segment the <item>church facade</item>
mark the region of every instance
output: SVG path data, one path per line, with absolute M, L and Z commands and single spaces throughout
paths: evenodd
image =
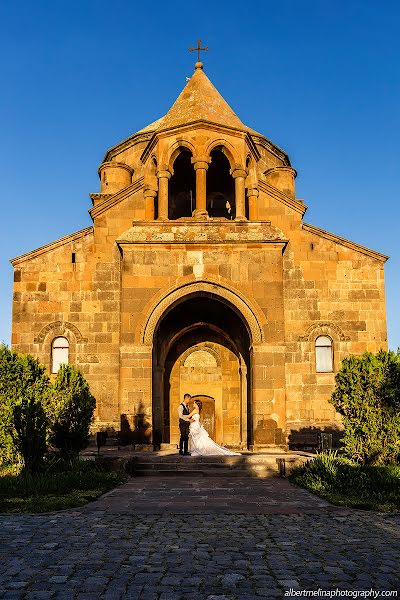
M 245 126 L 213 86 L 199 61 L 192 76 L 167 115 L 108 150 L 99 168 L 100 192 L 91 194 L 93 225 L 12 260 L 14 275 L 12 347 L 16 350 L 36 355 L 52 374 L 63 361 L 73 363 L 83 371 L 97 400 L 95 429 L 142 429 L 149 444 L 155 438 L 168 446 L 178 442 L 177 407 L 185 392 L 203 398 L 203 420 L 214 440 L 233 448 L 261 450 L 296 444 L 309 432 L 340 429 L 340 418 L 329 402 L 336 373 L 344 356 L 387 348 L 384 281 L 384 255 L 303 222 L 306 206 L 295 194 L 295 172 L 286 153 L 261 134 Z

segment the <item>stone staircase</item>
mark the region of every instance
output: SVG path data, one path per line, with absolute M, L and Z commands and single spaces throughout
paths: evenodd
M 176 454 L 138 453 L 130 459 L 126 469 L 134 476 L 179 476 L 202 477 L 249 477 L 264 478 L 284 475 L 290 472 L 294 465 L 302 464 L 312 456 L 301 453 L 259 454 L 244 453 L 239 456 L 219 456 L 201 457 L 181 456 Z

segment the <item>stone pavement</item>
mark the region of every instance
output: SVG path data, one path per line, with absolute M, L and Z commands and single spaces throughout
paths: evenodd
M 44 515 L 0 515 L 0 598 L 83 600 L 128 598 L 138 600 L 241 600 L 282 598 L 288 589 L 330 590 L 398 590 L 400 586 L 400 515 L 369 513 L 335 508 L 282 480 L 228 479 L 205 478 L 195 481 L 182 477 L 161 478 L 150 477 L 133 479 L 85 508 Z

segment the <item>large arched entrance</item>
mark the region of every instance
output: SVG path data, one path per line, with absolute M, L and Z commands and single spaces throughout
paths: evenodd
M 218 443 L 234 448 L 246 449 L 252 442 L 251 420 L 251 408 L 250 355 L 251 339 L 244 317 L 226 300 L 207 292 L 197 292 L 180 298 L 164 312 L 155 330 L 153 342 L 152 410 L 153 414 L 153 428 L 161 435 L 163 443 L 174 446 L 178 443 L 179 435 L 177 410 L 184 393 L 202 397 L 204 404 L 203 421 L 210 434 Z

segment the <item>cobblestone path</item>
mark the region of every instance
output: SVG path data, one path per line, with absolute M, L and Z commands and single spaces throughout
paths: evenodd
M 226 479 L 207 478 L 199 482 L 172 478 L 168 480 L 152 477 L 133 480 L 85 508 L 44 515 L 0 515 L 0 598 L 84 600 L 130 598 L 134 600 L 239 600 L 283 598 L 285 590 L 294 589 L 395 590 L 400 589 L 400 515 L 384 515 L 337 509 L 282 480 Z

